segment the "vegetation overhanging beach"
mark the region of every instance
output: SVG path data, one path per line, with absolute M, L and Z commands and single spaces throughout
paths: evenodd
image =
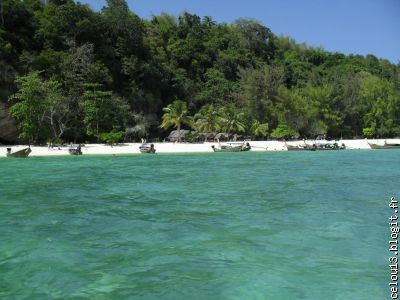
M 400 148 L 400 63 L 377 57 L 376 44 L 392 50 L 397 37 L 382 18 L 380 8 L 390 1 L 377 1 L 377 9 L 347 1 L 327 1 L 320 5 L 313 1 L 247 1 L 240 4 L 269 16 L 262 21 L 242 18 L 228 23 L 217 22 L 210 16 L 200 16 L 186 11 L 176 16 L 164 13 L 143 19 L 129 9 L 127 0 L 106 0 L 102 9 L 95 11 L 88 5 L 72 0 L 0 0 L 0 162 L 2 174 L 0 181 L 0 298 L 17 299 L 164 299 L 386 299 L 398 283 L 397 252 L 391 251 L 398 240 L 397 210 L 400 172 L 400 150 L 379 150 Z M 270 19 L 274 13 L 279 22 L 298 26 L 314 19 L 323 38 L 346 37 L 345 29 L 358 28 L 360 33 L 352 42 L 368 41 L 373 54 L 345 54 L 308 46 L 285 36 L 277 36 L 269 27 L 279 31 Z M 221 7 L 223 15 L 230 16 L 237 1 L 159 1 L 159 7 L 195 4 L 213 12 L 214 5 Z M 158 2 L 142 0 L 128 3 L 138 14 L 140 5 Z M 324 29 L 321 21 L 329 15 L 337 18 Z M 337 43 L 332 49 L 349 49 L 348 38 L 344 48 Z M 385 7 L 392 17 L 397 10 Z M 360 21 L 363 17 L 373 29 Z
M 142 138 L 157 137 L 163 141 L 171 127 L 194 130 L 205 133 L 217 131 L 247 135 L 253 139 L 278 138 L 285 136 L 313 139 L 320 135 L 335 138 L 392 138 L 400 135 L 400 66 L 371 55 L 347 55 L 301 44 L 288 37 L 277 36 L 267 27 L 253 19 L 240 19 L 230 24 L 215 22 L 210 16 L 202 17 L 186 12 L 177 17 L 166 14 L 154 16 L 149 20 L 139 18 L 128 6 L 124 0 L 107 1 L 107 5 L 99 12 L 94 11 L 87 5 L 72 1 L 26 1 L 6 0 L 1 2 L 0 60 L 2 68 L 0 83 L 0 104 L 1 116 L 11 114 L 1 119 L 0 142 L 42 144 L 47 142 L 59 144 L 64 143 L 135 142 Z

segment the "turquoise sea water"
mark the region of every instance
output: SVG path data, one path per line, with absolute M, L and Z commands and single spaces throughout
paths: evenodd
M 277 153 L 265 152 L 112 156 L 53 157 L 19 159 L 0 159 L 0 298 L 9 299 L 322 299 L 364 300 L 389 299 L 388 241 L 389 237 L 388 217 L 392 212 L 388 205 L 391 196 L 400 196 L 400 151 L 393 150 L 371 151 L 282 152 Z

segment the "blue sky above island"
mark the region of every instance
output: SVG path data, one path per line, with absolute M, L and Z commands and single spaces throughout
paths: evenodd
M 138 0 L 127 0 L 130 9 L 142 18 L 150 19 L 152 15 L 159 15 L 162 11 L 177 16 L 184 11 L 202 16 L 211 16 L 215 21 L 230 23 L 241 17 L 256 19 L 272 30 L 274 34 L 290 36 L 300 43 L 305 43 L 310 46 L 321 47 L 328 51 L 336 51 L 348 54 L 352 53 L 364 55 L 372 54 L 379 58 L 387 59 L 394 63 L 400 63 L 400 0 L 334 0 L 329 1 L 321 0 L 248 0 L 244 1 L 234 0 Z M 105 4 L 106 0 L 83 0 L 79 2 L 90 4 L 93 9 L 100 10 Z

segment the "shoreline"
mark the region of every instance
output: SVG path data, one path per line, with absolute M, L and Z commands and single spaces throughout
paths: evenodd
M 83 155 L 106 155 L 129 154 L 141 154 L 139 150 L 140 143 L 124 143 L 112 146 L 104 144 L 87 144 L 81 147 Z M 161 142 L 157 143 L 153 143 L 157 153 L 200 153 L 213 152 L 211 146 L 217 146 L 218 142 L 190 143 L 182 143 Z M 390 143 L 400 143 L 400 138 L 395 139 L 372 139 L 368 140 L 364 139 L 349 140 L 329 141 L 331 143 L 336 142 L 340 145 L 344 144 L 347 149 L 371 149 L 367 142 L 382 144 L 386 141 Z M 250 151 L 287 151 L 284 141 L 248 141 L 252 147 Z M 30 156 L 68 156 L 68 146 L 50 148 L 47 146 L 31 146 L 32 151 Z M 17 151 L 29 147 L 26 145 L 0 145 L 0 157 L 6 157 L 7 148 L 12 148 L 12 152 Z M 297 141 L 288 141 L 287 144 L 296 146 L 304 144 L 303 140 Z M 316 142 L 315 140 L 306 140 L 305 142 L 310 145 Z M 320 140 L 321 143 L 328 142 L 325 140 Z

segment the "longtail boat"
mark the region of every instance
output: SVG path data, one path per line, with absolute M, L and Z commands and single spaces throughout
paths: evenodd
M 146 143 L 142 144 L 139 148 L 139 151 L 142 153 L 147 153 L 154 154 L 156 151 L 154 147 L 154 144 L 147 144 Z
M 311 145 L 306 144 L 306 143 L 299 145 L 290 145 L 285 142 L 285 145 L 288 151 L 316 151 L 317 148 L 315 144 Z
M 316 149 L 317 151 L 322 150 L 342 150 L 346 149 L 345 143 L 344 145 L 343 142 L 341 146 L 339 146 L 336 142 L 334 143 L 317 143 L 316 145 Z
M 219 145 L 220 146 L 216 147 L 213 145 L 211 146 L 214 152 L 236 152 L 249 151 L 251 148 L 250 144 L 247 142 L 248 143 L 242 142 L 234 142 L 219 143 Z
M 383 145 L 376 144 L 370 143 L 368 142 L 369 145 L 371 149 L 400 149 L 400 144 L 398 143 L 388 143 L 385 141 Z
M 24 158 L 28 157 L 28 156 L 32 151 L 30 147 L 17 151 L 13 152 L 11 152 L 11 148 L 7 148 L 7 151 L 6 156 L 9 157 Z
M 70 145 L 68 149 L 69 154 L 72 155 L 82 155 L 81 147 L 80 143 L 79 145 Z

